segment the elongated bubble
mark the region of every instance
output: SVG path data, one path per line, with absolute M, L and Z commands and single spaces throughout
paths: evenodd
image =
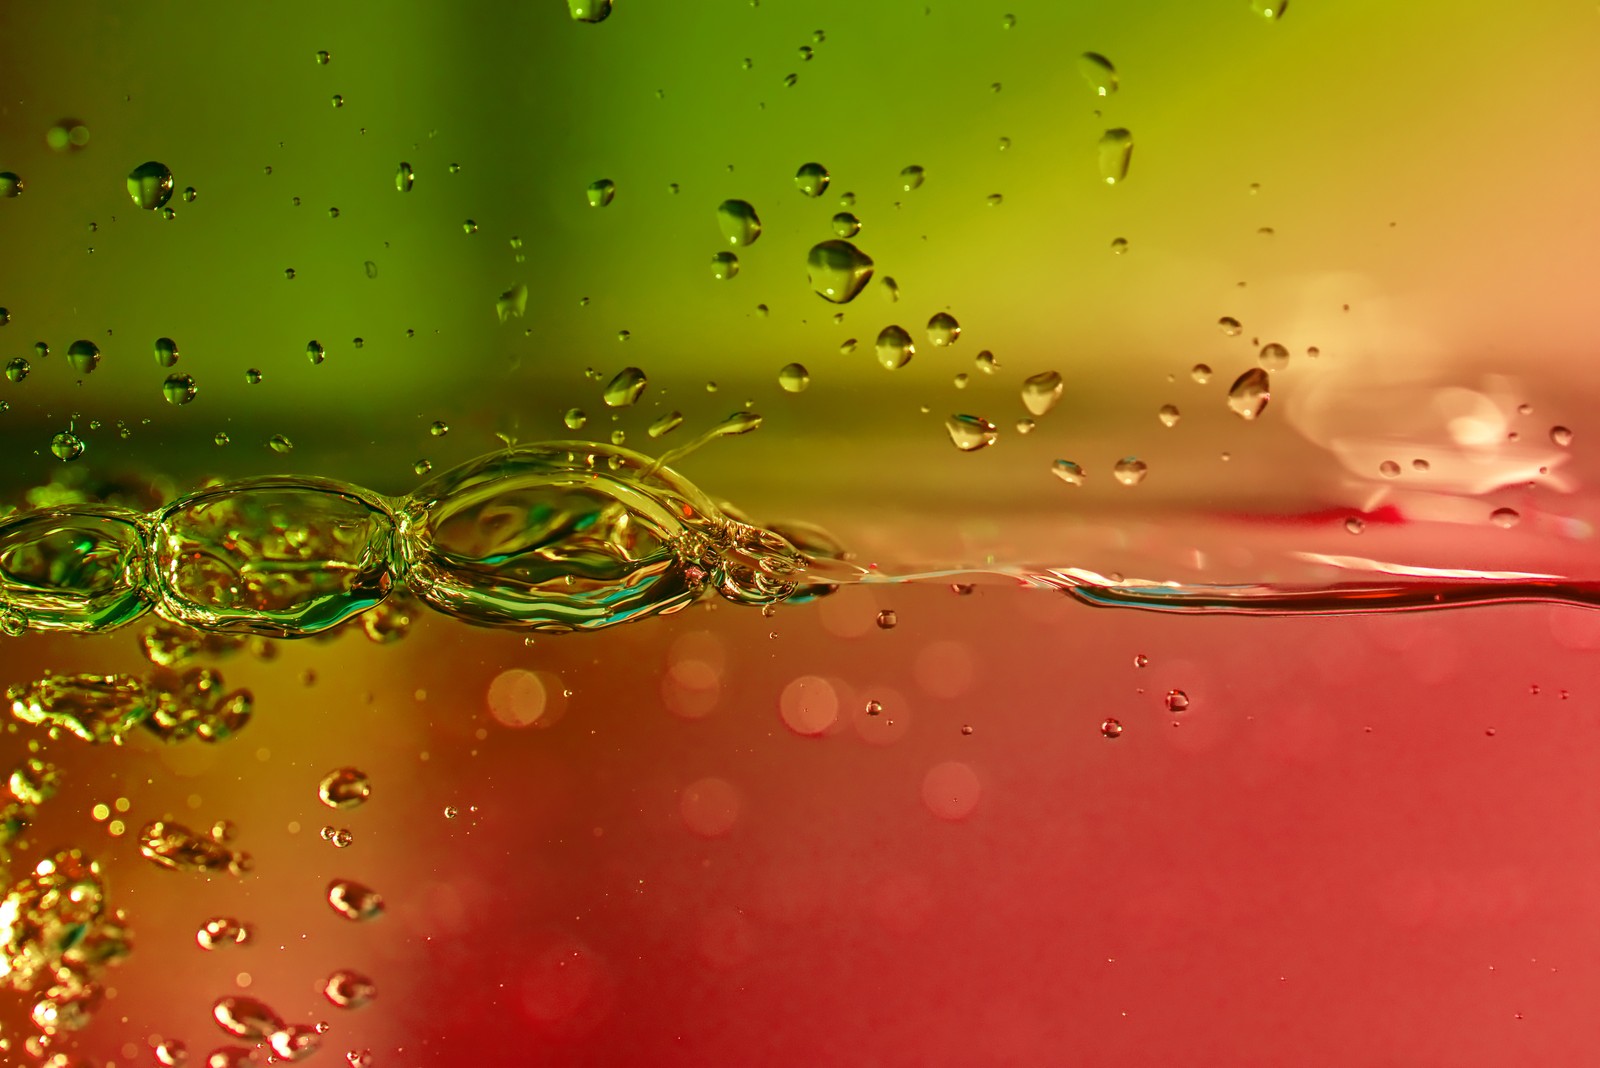
M 144 613 L 150 606 L 142 586 L 142 567 L 147 548 L 141 516 L 126 509 L 88 505 L 15 515 L 0 521 L 0 604 L 22 615 L 35 630 L 101 631 L 123 625 Z

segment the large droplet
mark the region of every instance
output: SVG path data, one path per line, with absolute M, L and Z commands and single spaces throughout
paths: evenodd
M 603 400 L 606 405 L 615 408 L 632 406 L 647 388 L 648 382 L 645 374 L 639 367 L 626 367 L 615 375 L 605 388 L 603 394 Z
M 947 313 L 941 312 L 931 317 L 927 324 L 927 332 L 929 340 L 935 347 L 944 347 L 954 344 L 960 335 L 961 329 L 959 322 L 952 316 Z
M 8 380 L 14 383 L 22 382 L 31 371 L 31 363 L 26 357 L 16 357 L 7 362 L 5 369 L 5 375 Z
M 165 165 L 156 161 L 149 161 L 138 166 L 129 173 L 126 183 L 129 194 L 135 204 L 144 210 L 155 210 L 165 206 L 173 193 L 173 175 Z
M 1270 401 L 1270 379 L 1267 371 L 1257 366 L 1248 370 L 1239 376 L 1230 387 L 1227 402 L 1230 409 L 1245 420 L 1254 420 L 1260 416 Z
M 591 182 L 587 189 L 587 197 L 590 207 L 605 207 L 611 203 L 615 195 L 615 184 L 612 180 L 603 178 Z
M 994 423 L 980 417 L 966 414 L 956 414 L 946 419 L 945 426 L 953 444 L 959 449 L 967 452 L 979 450 L 993 444 L 997 438 L 997 429 Z
M 1061 376 L 1053 370 L 1033 375 L 1024 381 L 1021 392 L 1021 398 L 1024 405 L 1033 416 L 1043 416 L 1052 410 L 1058 403 L 1063 392 L 1064 386 Z
M 81 457 L 85 450 L 85 443 L 73 432 L 69 430 L 59 432 L 53 436 L 50 447 L 53 454 L 63 461 L 72 461 Z
M 574 20 L 587 23 L 598 23 L 603 21 L 611 15 L 613 10 L 613 0 L 568 0 L 569 12 Z
M 714 280 L 725 281 L 731 279 L 739 273 L 740 263 L 737 255 L 729 251 L 719 251 L 713 255 L 711 262 L 711 270 Z
M 915 347 L 910 335 L 899 325 L 890 325 L 881 330 L 874 344 L 878 361 L 885 369 L 894 370 L 905 366 L 915 356 Z
M 86 375 L 93 372 L 99 365 L 101 354 L 97 345 L 92 341 L 80 339 L 71 343 L 67 352 L 67 361 L 74 371 L 81 375 Z
M 815 293 L 832 302 L 842 304 L 853 300 L 872 278 L 874 261 L 847 240 L 829 240 L 815 245 L 807 256 L 808 280 Z
M 1122 458 L 1113 466 L 1113 475 L 1120 484 L 1127 486 L 1134 486 L 1143 481 L 1147 473 L 1147 465 L 1141 460 L 1132 456 Z
M 401 162 L 398 167 L 395 178 L 395 185 L 398 191 L 405 193 L 411 191 L 414 185 L 414 176 L 412 166 L 407 162 Z
M 918 165 L 911 165 L 902 169 L 900 176 L 903 191 L 911 191 L 920 187 L 925 182 L 925 175 L 924 168 Z
M 1286 347 L 1278 343 L 1269 343 L 1261 348 L 1258 353 L 1258 361 L 1261 367 L 1270 372 L 1284 369 L 1289 361 L 1290 353 Z
M 167 402 L 174 405 L 186 405 L 194 399 L 197 393 L 197 387 L 193 377 L 187 374 L 174 374 L 166 377 L 163 386 L 163 395 Z
M 797 189 L 807 197 L 820 197 L 827 187 L 831 178 L 826 168 L 821 163 L 812 162 L 801 165 L 794 178 Z
M 1129 168 L 1133 146 L 1133 139 L 1130 131 L 1124 128 L 1116 128 L 1105 131 L 1098 144 L 1098 163 L 1101 176 L 1107 184 L 1115 184 L 1126 179 Z
M 369 921 L 382 915 L 385 908 L 382 898 L 376 891 L 352 880 L 337 879 L 329 885 L 327 897 L 330 906 L 346 918 L 355 921 Z
M 754 208 L 749 202 L 735 199 L 722 201 L 717 210 L 718 225 L 724 237 L 730 245 L 742 247 L 752 245 L 760 236 L 762 229 L 761 223 Z
M 358 806 L 367 800 L 371 792 L 370 781 L 364 772 L 352 767 L 343 767 L 331 772 L 320 781 L 318 788 L 318 795 L 323 804 L 333 808 L 348 809 Z
M 154 342 L 154 357 L 159 366 L 166 368 L 170 368 L 178 362 L 179 356 L 177 345 L 171 338 L 161 337 Z
M 1100 97 L 1107 97 L 1118 89 L 1118 77 L 1111 61 L 1102 55 L 1094 52 L 1085 52 L 1080 57 L 1077 65 L 1080 74 L 1095 94 Z

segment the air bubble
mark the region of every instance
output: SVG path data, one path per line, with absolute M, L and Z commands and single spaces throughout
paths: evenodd
M 1218 326 L 1226 336 L 1238 336 L 1242 331 L 1242 326 L 1239 320 L 1228 316 L 1224 316 L 1218 320 Z
M 327 895 L 328 905 L 347 919 L 360 922 L 370 921 L 382 915 L 385 908 L 381 895 L 370 888 L 348 879 L 337 879 L 329 885 Z
M 343 767 L 331 772 L 319 782 L 318 795 L 323 804 L 332 808 L 347 809 L 357 807 L 367 800 L 371 792 L 370 780 L 361 770 L 351 767 Z
M 917 165 L 911 165 L 902 169 L 900 176 L 903 191 L 912 191 L 924 184 L 925 178 L 924 168 Z
M 405 193 L 410 192 L 414 185 L 414 174 L 411 165 L 406 162 L 401 162 L 398 167 L 395 177 L 395 185 L 398 191 Z
M 1197 384 L 1206 384 L 1210 379 L 1213 372 L 1209 365 L 1202 363 L 1197 363 L 1191 369 L 1191 377 Z
M 357 972 L 346 969 L 342 969 L 330 975 L 323 983 L 322 990 L 328 1001 L 339 1008 L 355 1010 L 363 1007 L 372 1001 L 376 993 L 376 988 L 372 980 Z
M 1182 713 L 1190 707 L 1190 702 L 1186 693 L 1182 690 L 1172 689 L 1165 695 L 1164 704 L 1168 711 L 1175 713 Z
M 563 415 L 563 421 L 567 428 L 574 430 L 580 429 L 587 423 L 587 416 L 585 412 L 578 408 L 571 408 Z
M 314 365 L 319 365 L 324 362 L 325 356 L 325 350 L 323 345 L 317 340 L 313 340 L 308 342 L 305 349 L 305 353 L 308 361 Z
M 1104 720 L 1100 726 L 1100 731 L 1103 737 L 1110 739 L 1114 739 L 1121 736 L 1124 728 L 1120 720 L 1113 717 L 1109 717 Z
M 24 357 L 16 357 L 7 362 L 5 369 L 5 375 L 8 380 L 14 383 L 19 383 L 27 377 L 31 370 L 31 362 Z
M 1160 422 L 1168 428 L 1174 427 L 1180 422 L 1181 414 L 1177 407 L 1171 404 L 1166 404 L 1159 409 L 1157 414 Z
M 854 214 L 847 212 L 839 212 L 832 217 L 831 224 L 834 233 L 840 238 L 851 238 L 857 235 L 861 228 L 861 222 Z
M 1573 432 L 1567 427 L 1558 425 L 1551 428 L 1549 435 L 1551 442 L 1560 447 L 1569 447 L 1573 438 Z
M 1509 529 L 1515 526 L 1520 522 L 1521 516 L 1516 510 L 1508 507 L 1503 507 L 1494 510 L 1490 515 L 1490 521 L 1496 526 L 1502 529 Z

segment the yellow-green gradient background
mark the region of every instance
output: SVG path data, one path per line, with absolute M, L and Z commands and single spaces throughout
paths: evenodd
M 952 520 L 1047 525 L 1019 541 L 976 531 L 968 544 L 1051 558 L 1050 522 L 1167 502 L 1272 510 L 1362 503 L 1370 495 L 1287 418 L 1297 394 L 1344 397 L 1347 412 L 1406 384 L 1476 386 L 1485 371 L 1513 375 L 1537 411 L 1525 434 L 1577 419 L 1593 383 L 1589 290 L 1600 241 L 1594 197 L 1596 12 L 1584 2 L 1536 6 L 1296 1 L 1280 21 L 1262 19 L 1242 0 L 1148 4 L 623 2 L 605 23 L 582 25 L 549 3 L 353 6 L 27 5 L 8 14 L 2 166 L 23 174 L 25 196 L 0 204 L 5 357 L 46 339 L 54 354 L 4 393 L 12 486 L 40 479 L 58 465 L 45 446 L 73 411 L 99 421 L 82 464 L 108 466 L 134 456 L 187 480 L 201 473 L 316 472 L 401 492 L 421 457 L 440 469 L 497 446 L 496 431 L 527 441 L 569 436 L 560 413 L 582 406 L 596 440 L 621 427 L 643 449 L 650 420 L 674 407 L 689 419 L 660 449 L 753 401 L 766 427 L 684 463 L 690 476 L 760 516 L 808 517 L 907 555 Z M 875 284 L 841 310 L 808 291 L 804 258 L 850 190 Z M 1247 425 L 1225 410 L 1223 391 L 1253 361 L 1252 337 L 1293 351 L 1266 419 Z M 718 202 L 732 196 L 754 203 L 766 229 L 729 283 L 711 279 Z M 130 205 L 123 176 L 149 158 L 200 192 L 170 223 Z M 1029 438 L 1015 433 L 1021 379 L 1050 368 L 1066 377 L 1065 399 Z M 201 395 L 181 410 L 164 403 L 150 343 L 173 336 Z M 605 377 L 632 363 L 651 376 L 647 397 L 613 424 L 585 367 Z M 1109 188 L 1096 172 L 1096 139 L 1118 125 L 1136 139 L 1129 179 Z M 993 419 L 1001 441 L 981 454 L 958 454 L 940 424 L 956 411 Z M 876 365 L 870 342 L 890 322 L 913 332 L 919 355 L 895 374 Z M 1097 100 L 1075 67 L 1085 49 L 1114 61 L 1122 88 Z M 77 336 L 101 344 L 102 369 L 79 384 L 60 357 Z M 89 125 L 86 149 L 53 154 L 43 132 L 67 115 Z M 815 159 L 834 176 L 826 196 L 808 201 L 792 187 L 795 168 Z M 1369 430 L 1403 450 L 1436 431 L 1388 415 Z M 964 326 L 953 349 L 930 347 L 922 324 L 947 308 Z M 494 298 L 519 282 L 531 290 L 525 318 L 497 323 Z M 1133 453 L 1152 469 L 1136 493 L 1112 482 L 1111 463 Z M 1071 491 L 1048 473 L 1058 456 L 1088 468 L 1090 484 Z M 806 394 L 783 394 L 776 371 L 793 360 L 812 371 Z M 614 204 L 590 209 L 584 188 L 601 176 L 618 183 Z M 922 189 L 902 191 L 897 174 L 913 162 L 927 169 Z M 416 170 L 412 193 L 393 187 L 402 159 Z M 1154 416 L 1169 401 L 1185 414 L 1172 431 Z M 295 441 L 288 458 L 264 447 L 275 432 Z M 979 349 L 996 353 L 999 374 L 974 369 Z M 302 354 L 314 337 L 330 355 L 316 368 Z M 1217 372 L 1206 387 L 1186 375 L 1201 360 Z M 1238 339 L 1215 328 L 1221 314 L 1244 321 Z M 437 418 L 454 428 L 440 441 L 425 430 Z M 877 282 L 898 280 L 898 304 Z

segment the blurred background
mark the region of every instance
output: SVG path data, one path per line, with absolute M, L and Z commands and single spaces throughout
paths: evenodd
M 52 479 L 148 479 L 169 498 L 210 477 L 317 474 L 392 494 L 510 441 L 615 440 L 656 455 L 747 409 L 765 423 L 674 465 L 758 521 L 816 522 L 881 570 L 1078 567 L 1189 582 L 1326 583 L 1407 569 L 1500 569 L 1589 582 L 1596 508 L 1583 414 L 1600 388 L 1588 288 L 1600 269 L 1597 8 L 1305 0 L 1055 4 L 1042 1 L 540 0 L 511 5 L 34 5 L 9 11 L 0 45 L 0 301 L 5 503 Z M 980 581 L 855 588 L 771 614 L 715 605 L 594 635 L 524 639 L 422 615 L 398 646 L 347 636 L 209 661 L 257 696 L 257 719 L 233 741 L 95 749 L 14 727 L 0 742 L 13 764 L 36 742 L 64 780 L 11 860 L 12 875 L 66 845 L 101 858 L 136 944 L 92 1025 L 63 1046 L 100 1064 L 145 1065 L 174 1037 L 195 1064 L 229 1039 L 210 1018 L 216 997 L 259 996 L 292 1023 L 327 1022 L 319 1062 L 371 1050 L 371 1064 L 1270 1064 L 1585 1064 L 1596 984 L 1592 881 L 1595 622 L 1581 609 L 1545 604 L 1433 615 L 1228 619 L 1097 611 L 1050 592 Z M 131 839 L 162 815 L 201 829 L 230 818 L 257 868 L 245 879 L 157 870 Z M 132 633 L 3 639 L 0 682 L 58 671 L 149 673 Z M 835 305 L 807 281 L 812 246 L 847 238 L 874 262 L 860 295 Z M 335 876 L 379 888 L 388 914 L 352 925 L 321 900 Z M 372 776 L 373 800 L 347 813 L 317 801 L 320 777 L 349 764 Z M 334 1008 L 319 989 L 342 966 L 370 974 L 379 996 L 360 1012 Z M 171 199 L 147 211 L 129 197 L 128 175 L 149 160 L 172 172 Z M 199 950 L 194 930 L 222 913 L 257 925 L 251 945 Z M 760 237 L 732 245 L 717 212 L 731 198 L 754 207 Z M 1229 387 L 1254 368 L 1270 375 L 1270 403 L 1252 420 Z M 34 1030 L 21 993 L 0 1002 L 9 1057 Z M 605 384 L 628 366 L 649 378 L 636 405 L 605 405 Z M 874 343 L 897 325 L 916 347 L 905 366 L 886 370 Z M 193 400 L 169 402 L 170 375 L 192 375 Z M 68 358 L 78 340 L 101 353 L 88 373 Z M 84 446 L 67 464 L 51 448 L 63 430 Z

